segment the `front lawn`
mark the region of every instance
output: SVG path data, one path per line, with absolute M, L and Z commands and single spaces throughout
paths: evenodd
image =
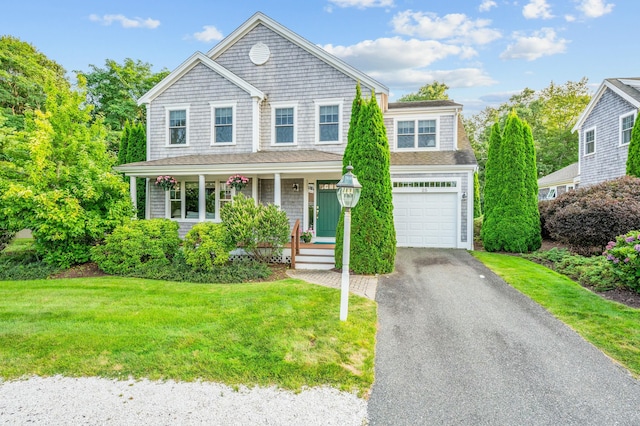
M 535 301 L 609 356 L 623 365 L 636 376 L 640 376 L 640 310 L 628 307 L 618 303 L 606 300 L 584 288 L 568 278 L 543 266 L 516 256 L 483 252 L 472 252 L 472 254 L 498 275 L 515 288 Z
M 290 389 L 299 389 L 303 386 L 329 385 L 366 394 L 373 382 L 374 347 L 376 327 L 376 302 L 355 296 L 350 297 L 348 322 L 339 322 L 340 291 L 290 279 L 266 283 L 220 285 L 193 284 L 118 277 L 95 278 L 19 281 L 0 281 L 0 378 L 11 379 L 33 375 L 96 376 L 116 378 L 136 378 L 215 381 L 231 385 L 275 385 Z

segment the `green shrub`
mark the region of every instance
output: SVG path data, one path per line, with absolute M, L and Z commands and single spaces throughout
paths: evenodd
M 233 245 L 239 245 L 251 256 L 261 262 L 269 263 L 273 257 L 282 255 L 283 246 L 288 242 L 290 230 L 289 223 L 286 213 L 273 204 L 268 205 L 256 204 L 254 200 L 240 193 L 235 196 L 232 203 L 228 203 L 221 209 L 221 217 Z
M 187 264 L 183 251 L 179 251 L 169 264 L 153 263 L 145 263 L 125 275 L 134 277 L 172 281 L 196 283 L 244 283 L 258 280 L 262 280 L 269 277 L 271 273 L 270 269 L 266 264 L 252 260 L 241 260 L 219 266 L 215 265 L 208 271 L 195 269 Z
M 626 234 L 616 237 L 616 241 L 610 241 L 603 253 L 613 270 L 620 280 L 624 282 L 627 287 L 637 292 L 640 292 L 640 231 L 632 231 Z
M 483 216 L 479 216 L 479 217 L 474 218 L 474 228 L 473 232 L 474 236 L 474 241 L 481 241 L 481 234 L 483 222 Z
M 5 280 L 23 280 L 44 279 L 60 270 L 57 266 L 45 263 L 38 257 L 33 248 L 24 250 L 18 250 L 14 252 L 9 252 L 5 251 L 0 257 L 0 281 Z
M 565 193 L 554 200 L 540 205 L 543 226 L 552 238 L 571 246 L 572 250 L 582 254 L 594 254 L 602 252 L 606 244 L 617 236 L 625 234 L 633 229 L 640 229 L 640 179 L 626 176 L 621 178 Z
M 181 241 L 178 234 L 179 223 L 166 219 L 153 219 L 149 220 L 135 220 L 116 228 L 111 234 L 106 237 L 105 243 L 91 248 L 92 258 L 103 271 L 111 274 L 124 275 L 147 263 L 153 264 L 168 265 L 173 257 L 177 252 Z
M 190 231 L 186 234 L 184 242 L 184 255 L 186 263 L 198 270 L 209 271 L 213 270 L 214 265 L 218 266 L 226 264 L 229 259 L 229 252 L 233 249 L 233 245 L 225 226 L 221 224 L 206 222 L 195 224 Z

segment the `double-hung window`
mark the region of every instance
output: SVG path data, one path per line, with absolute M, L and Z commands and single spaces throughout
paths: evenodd
M 296 134 L 296 117 L 297 109 L 296 105 L 289 104 L 285 105 L 274 104 L 272 111 L 272 121 L 273 125 L 272 140 L 272 145 L 284 145 L 295 144 L 297 143 Z
M 167 126 L 167 145 L 172 146 L 177 146 L 188 145 L 188 125 L 189 107 L 173 107 L 166 110 Z
M 595 152 L 595 141 L 596 143 L 595 136 L 595 128 L 593 128 L 585 131 L 584 136 L 584 152 L 586 156 Z
M 623 145 L 630 143 L 635 117 L 635 113 L 631 113 L 620 117 L 620 144 Z
M 214 103 L 210 103 L 212 110 L 212 121 L 213 125 L 212 134 L 212 145 L 225 144 L 235 144 L 235 103 Z
M 327 143 L 338 143 L 342 142 L 342 122 L 341 118 L 342 112 L 342 99 L 337 100 L 328 100 L 316 101 L 316 143 L 324 144 Z
M 396 122 L 397 136 L 397 148 L 401 149 L 420 148 L 437 148 L 437 119 L 417 120 L 399 120 Z

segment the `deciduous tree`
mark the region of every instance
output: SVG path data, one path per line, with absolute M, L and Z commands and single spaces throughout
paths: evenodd
M 447 91 L 449 88 L 445 83 L 441 83 L 437 81 L 432 82 L 434 83 L 427 84 L 423 86 L 419 89 L 417 93 L 412 93 L 405 95 L 398 99 L 399 102 L 417 101 L 428 100 L 448 100 L 449 98 Z

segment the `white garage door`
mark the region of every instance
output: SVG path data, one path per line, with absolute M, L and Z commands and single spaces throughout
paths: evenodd
M 402 247 L 420 247 L 457 248 L 457 193 L 393 193 L 394 211 L 394 217 L 397 239 L 397 246 Z

